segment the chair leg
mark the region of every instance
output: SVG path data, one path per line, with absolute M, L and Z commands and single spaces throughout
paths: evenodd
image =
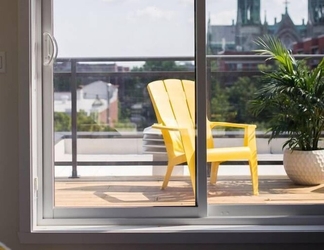
M 211 170 L 210 175 L 210 183 L 214 185 L 216 184 L 217 177 L 218 173 L 218 170 L 220 162 L 212 162 Z
M 258 165 L 256 157 L 253 157 L 253 158 L 249 160 L 249 163 L 251 176 L 253 191 L 253 195 L 257 195 L 259 194 L 258 187 Z
M 193 154 L 192 153 L 191 157 L 187 157 L 187 159 L 189 159 L 187 163 L 190 176 L 190 179 L 191 181 L 194 194 L 195 194 L 196 188 L 196 180 L 195 176 L 196 172 L 195 159 L 195 155 Z
M 166 188 L 168 184 L 170 178 L 174 167 L 174 164 L 169 162 L 168 163 L 167 170 L 164 178 L 163 183 L 161 188 L 162 190 Z

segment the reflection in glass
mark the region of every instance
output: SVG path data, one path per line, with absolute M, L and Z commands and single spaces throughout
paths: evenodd
M 259 196 L 253 196 L 251 189 L 251 175 L 248 162 L 239 160 L 220 164 L 216 185 L 208 185 L 208 204 L 221 203 L 260 203 L 303 202 L 307 199 L 318 200 L 322 198 L 320 193 L 307 193 L 306 197 L 300 194 L 305 192 L 303 188 L 297 189 L 288 178 L 283 168 L 282 146 L 285 139 L 281 138 L 272 141 L 269 145 L 266 130 L 265 114 L 256 117 L 249 111 L 249 102 L 256 91 L 266 84 L 260 77 L 263 71 L 271 71 L 276 65 L 270 61 L 265 61 L 265 57 L 258 55 L 255 51 L 258 47 L 254 40 L 265 35 L 277 36 L 286 47 L 296 54 L 313 54 L 307 61 L 310 67 L 317 65 L 324 52 L 324 21 L 321 17 L 324 4 L 322 0 L 299 1 L 297 6 L 294 1 L 282 1 L 281 5 L 273 0 L 233 0 L 229 1 L 217 0 L 207 0 L 207 65 L 208 113 L 210 120 L 231 122 L 245 124 L 257 124 L 258 175 L 259 179 Z M 216 147 L 222 147 L 243 145 L 243 130 L 223 128 L 213 131 L 214 142 Z
M 59 54 L 54 66 L 54 118 L 56 142 L 55 147 L 55 205 L 60 207 L 69 206 L 94 206 L 123 207 L 146 206 L 195 206 L 195 198 L 185 160 L 173 170 L 167 189 L 161 190 L 163 180 L 167 169 L 168 159 L 161 131 L 150 126 L 158 121 L 146 88 L 149 83 L 156 80 L 173 78 L 194 80 L 194 1 L 152 0 L 135 1 L 71 0 L 54 0 L 54 32 L 59 48 Z

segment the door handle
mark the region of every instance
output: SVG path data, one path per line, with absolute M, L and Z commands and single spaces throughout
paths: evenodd
M 58 54 L 58 47 L 56 39 L 49 33 L 48 32 L 44 32 L 43 35 L 43 51 L 44 55 L 43 60 L 43 65 L 46 66 L 51 66 L 56 59 Z

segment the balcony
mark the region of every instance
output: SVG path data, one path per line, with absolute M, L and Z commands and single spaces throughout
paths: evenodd
M 162 183 L 162 177 L 144 177 L 124 176 L 122 177 L 83 177 L 77 180 L 68 178 L 56 179 L 55 184 L 55 205 L 59 207 L 95 207 L 126 207 L 150 206 L 194 206 L 195 202 L 189 178 L 181 177 L 173 177 L 167 189 L 159 190 Z M 262 205 L 267 204 L 323 204 L 324 188 L 324 184 L 317 186 L 308 187 L 295 185 L 285 176 L 261 176 L 259 180 L 259 196 L 252 196 L 250 180 L 249 176 L 221 176 L 218 181 L 216 186 L 208 185 L 208 204 L 258 204 Z
M 117 207 L 122 206 L 195 206 L 195 201 L 186 166 L 176 166 L 168 187 L 164 190 L 160 190 L 167 163 L 163 140 L 159 132 L 150 130 L 150 125 L 155 122 L 155 117 L 148 98 L 145 93 L 146 84 L 155 79 L 178 78 L 194 79 L 194 59 L 189 57 L 180 58 L 66 58 L 58 59 L 54 67 L 54 93 L 64 92 L 64 98 L 57 101 L 67 104 L 66 112 L 70 118 L 67 130 L 55 128 L 55 205 L 59 207 L 66 206 L 88 207 L 99 206 Z M 324 203 L 324 184 L 315 186 L 298 186 L 293 184 L 286 175 L 282 165 L 282 146 L 284 138 L 272 141 L 269 145 L 267 135 L 260 129 L 257 136 L 259 167 L 259 196 L 252 196 L 249 169 L 246 162 L 230 162 L 220 167 L 217 185 L 208 185 L 208 204 L 294 204 L 309 203 L 313 204 Z M 251 55 L 223 55 L 221 56 L 208 56 L 207 61 L 207 69 L 208 89 L 213 88 L 214 81 L 221 81 L 221 89 L 231 86 L 243 76 L 248 80 L 260 75 L 258 67 L 264 63 L 264 57 Z M 108 88 L 92 94 L 96 104 L 103 107 L 103 113 L 85 112 L 98 127 L 97 130 L 88 130 L 78 124 L 78 113 L 82 110 L 78 101 L 85 94 L 80 91 L 80 87 L 98 81 L 104 82 Z M 131 70 L 127 67 L 120 67 L 119 64 L 136 63 L 143 62 L 174 62 L 183 66 L 172 70 L 161 68 L 146 70 Z M 218 145 L 236 145 L 242 137 L 235 131 L 216 131 L 214 137 Z M 118 89 L 118 111 L 113 111 L 113 95 Z M 123 114 L 126 127 L 117 126 L 118 112 Z M 210 104 L 207 111 L 212 118 L 218 118 Z M 236 107 L 230 107 L 222 117 L 230 117 Z M 111 127 L 111 130 L 100 129 Z M 212 100 L 212 90 L 209 99 Z

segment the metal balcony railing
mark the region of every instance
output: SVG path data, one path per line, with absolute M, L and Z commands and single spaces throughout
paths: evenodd
M 101 78 L 110 80 L 114 80 L 125 87 L 125 79 L 148 77 L 151 79 L 180 78 L 195 79 L 195 62 L 194 57 L 117 57 L 113 58 L 58 58 L 54 65 L 54 76 L 60 76 L 69 78 L 71 98 L 71 133 L 63 133 L 64 137 L 69 136 L 72 140 L 72 162 L 56 162 L 55 165 L 67 164 L 72 165 L 72 177 L 77 177 L 77 165 L 89 165 L 89 163 L 77 162 L 77 140 L 80 135 L 87 138 L 87 133 L 83 132 L 81 133 L 77 131 L 77 91 L 79 78 Z M 206 73 L 207 75 L 207 89 L 211 89 L 211 80 L 214 76 L 221 80 L 224 85 L 229 85 L 239 77 L 244 76 L 260 75 L 259 65 L 265 63 L 266 56 L 256 55 L 210 55 L 206 57 L 207 63 Z M 119 66 L 123 64 L 131 63 L 132 65 L 147 62 L 145 63 L 159 62 L 175 62 L 184 66 L 178 69 L 156 68 L 149 70 L 143 68 L 137 71 L 124 68 Z M 310 66 L 317 63 L 324 55 L 296 55 L 297 59 L 304 58 L 308 58 Z M 142 132 L 126 135 L 128 136 L 143 137 Z M 109 132 L 101 132 L 96 135 L 104 137 L 109 136 Z M 111 165 L 111 163 L 101 162 L 100 165 Z M 138 164 L 146 165 L 148 162 L 142 162 Z M 99 164 L 93 162 L 90 164 Z M 124 161 L 123 165 L 128 163 Z M 113 164 L 121 164 L 115 162 Z

